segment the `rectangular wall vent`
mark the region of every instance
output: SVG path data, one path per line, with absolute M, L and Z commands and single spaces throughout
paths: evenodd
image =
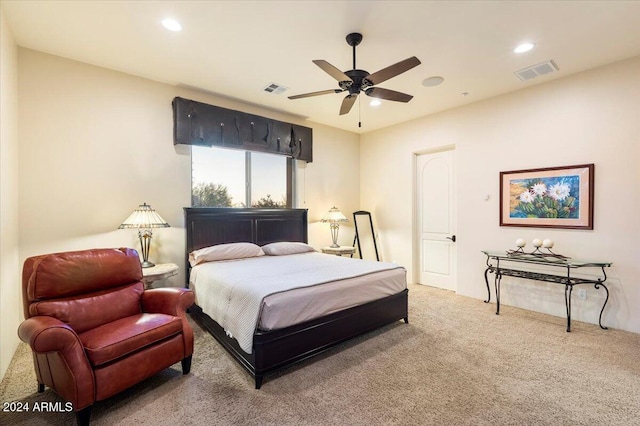
M 286 87 L 282 86 L 275 83 L 271 83 L 263 89 L 265 91 L 269 93 L 275 94 L 278 95 L 289 89 Z
M 531 80 L 541 75 L 545 75 L 559 70 L 558 66 L 557 66 L 553 60 L 551 60 L 538 64 L 516 71 L 515 74 L 523 81 Z

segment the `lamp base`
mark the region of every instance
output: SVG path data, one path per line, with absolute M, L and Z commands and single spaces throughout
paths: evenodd
M 337 241 L 338 241 L 339 223 L 337 222 L 331 222 L 330 224 L 330 228 L 332 239 L 332 243 L 331 248 L 338 248 L 340 247 Z
M 149 268 L 155 266 L 155 264 L 149 261 L 148 262 L 150 244 L 152 236 L 152 232 L 151 229 L 147 229 L 139 228 L 138 231 L 138 236 L 140 241 L 142 254 L 142 258 L 141 267 L 144 268 Z

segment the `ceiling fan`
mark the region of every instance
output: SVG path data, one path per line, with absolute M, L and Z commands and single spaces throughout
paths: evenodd
M 409 70 L 422 63 L 414 56 L 382 69 L 372 74 L 364 70 L 356 69 L 356 47 L 362 40 L 363 36 L 359 33 L 349 33 L 346 38 L 347 43 L 353 48 L 353 69 L 343 72 L 324 60 L 312 60 L 315 64 L 339 82 L 340 89 L 331 89 L 296 95 L 288 97 L 290 100 L 348 91 L 348 95 L 343 100 L 340 110 L 340 115 L 348 114 L 361 91 L 368 96 L 381 99 L 399 102 L 409 102 L 414 96 L 403 93 L 378 87 L 372 87 Z

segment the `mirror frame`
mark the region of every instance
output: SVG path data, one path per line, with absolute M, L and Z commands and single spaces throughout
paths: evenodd
M 371 214 L 370 212 L 361 210 L 353 213 L 353 217 L 355 230 L 354 245 L 357 243 L 358 252 L 361 259 L 362 259 L 362 253 L 360 239 L 357 222 L 357 216 L 368 216 L 372 237 L 374 247 L 377 261 L 380 261 L 375 235 Z

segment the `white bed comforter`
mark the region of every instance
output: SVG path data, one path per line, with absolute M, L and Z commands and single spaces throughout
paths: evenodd
M 264 256 L 233 261 L 211 262 L 198 265 L 191 269 L 190 282 L 197 283 L 197 298 L 196 303 L 232 337 L 236 339 L 243 350 L 252 354 L 253 335 L 259 320 L 263 299 L 269 295 L 297 288 L 313 286 L 333 281 L 357 277 L 381 271 L 402 268 L 394 263 L 369 261 L 315 253 L 306 253 L 282 256 Z

